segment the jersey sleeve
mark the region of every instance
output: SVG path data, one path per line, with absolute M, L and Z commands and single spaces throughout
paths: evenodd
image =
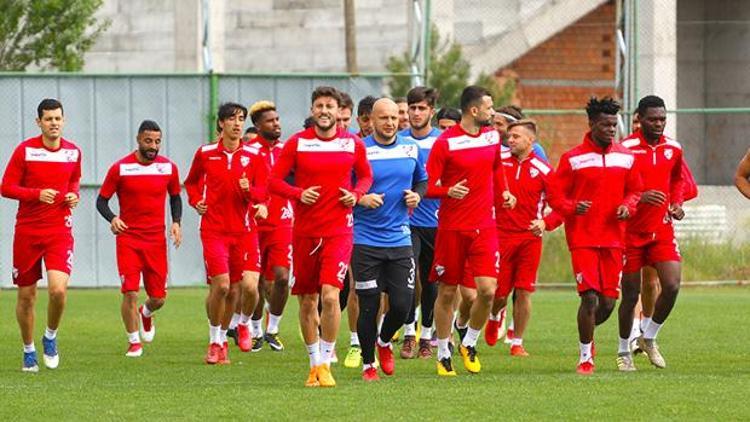
M 81 166 L 82 168 L 82 152 L 78 148 L 78 159 L 76 163 L 75 167 L 70 177 L 68 185 L 68 193 L 73 193 L 80 198 L 80 181 L 82 173 Z
M 693 175 L 683 154 L 682 158 L 681 167 L 683 182 L 683 202 L 691 200 L 698 196 L 698 187 L 696 183 Z
M 9 161 L 2 179 L 2 185 L 0 192 L 4 197 L 23 201 L 31 201 L 39 198 L 41 189 L 32 188 L 28 188 L 21 185 L 22 180 L 25 172 L 25 146 L 19 145 L 14 151 Z
M 116 192 L 118 187 L 120 177 L 119 176 L 119 163 L 114 163 L 109 169 L 107 173 L 100 189 L 99 196 L 109 200 Z
M 442 186 L 441 181 L 443 174 L 448 152 L 448 145 L 446 140 L 438 138 L 433 145 L 427 161 L 426 169 L 428 177 L 428 184 L 426 194 L 427 197 L 434 198 L 445 198 L 448 194 L 449 187 Z
M 640 172 L 637 166 L 637 160 L 634 159 L 634 163 L 626 177 L 623 203 L 628 209 L 631 216 L 635 214 L 641 195 L 643 188 L 642 180 L 640 174 Z
M 551 207 L 560 214 L 565 217 L 572 216 L 575 212 L 575 201 L 568 197 L 573 181 L 573 172 L 567 155 L 563 155 L 560 160 L 557 170 L 551 178 L 549 185 L 550 189 L 547 193 L 548 201 Z
M 256 203 L 263 203 L 267 198 L 268 172 L 268 166 L 259 155 L 253 155 L 252 162 L 252 173 L 249 178 L 250 188 L 247 193 L 251 202 Z
M 357 201 L 364 195 L 365 195 L 372 185 L 373 181 L 373 176 L 371 167 L 367 159 L 366 148 L 363 142 L 359 139 L 355 139 L 355 157 L 353 169 L 356 179 L 356 183 L 353 189 Z
M 270 193 L 279 195 L 285 198 L 290 199 L 299 200 L 304 189 L 290 185 L 286 179 L 296 165 L 297 138 L 292 137 L 284 145 L 282 151 L 271 172 L 268 185 Z
M 684 198 L 683 199 L 684 192 L 683 165 L 682 151 L 680 151 L 676 161 L 672 168 L 670 179 L 670 204 L 682 205 Z
M 428 180 L 426 169 L 426 161 L 424 155 L 420 152 L 417 157 L 417 161 L 416 166 L 414 170 L 413 177 L 413 185 L 418 183 L 423 182 Z
M 196 152 L 189 171 L 184 183 L 188 198 L 188 202 L 191 206 L 195 207 L 196 204 L 203 199 L 202 190 L 202 181 L 205 171 L 200 147 Z
M 171 196 L 179 195 L 181 191 L 179 175 L 179 171 L 176 164 L 172 163 L 172 174 L 168 184 L 168 194 Z

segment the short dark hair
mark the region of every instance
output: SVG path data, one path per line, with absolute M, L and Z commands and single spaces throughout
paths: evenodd
M 42 118 L 44 110 L 54 110 L 59 109 L 64 113 L 63 107 L 60 101 L 53 99 L 47 98 L 42 100 L 39 104 L 37 108 L 37 114 L 38 118 Z
M 339 108 L 342 104 L 342 101 L 340 93 L 337 89 L 329 86 L 318 86 L 313 90 L 311 97 L 311 103 L 314 103 L 318 98 L 325 97 L 329 97 L 335 99 Z
M 515 121 L 510 123 L 507 128 L 508 131 L 514 127 L 521 126 L 526 128 L 536 135 L 537 133 L 537 125 L 535 121 L 531 119 L 520 119 L 522 120 Z
M 498 113 L 506 114 L 511 116 L 517 120 L 525 119 L 525 115 L 520 107 L 513 105 L 508 105 L 499 107 L 494 110 Z
M 437 120 L 447 119 L 452 120 L 458 123 L 461 119 L 461 115 L 460 111 L 454 108 L 444 107 L 437 112 L 436 117 Z
M 396 97 L 392 100 L 397 104 L 402 103 L 407 103 L 408 105 L 407 98 L 405 97 Z
M 341 91 L 339 91 L 340 96 L 341 100 L 340 104 L 340 108 L 344 109 L 348 109 L 353 111 L 354 107 L 354 105 L 353 101 L 351 97 L 348 93 Z
M 473 85 L 471 86 L 467 86 L 463 91 L 461 95 L 460 104 L 461 111 L 465 113 L 473 106 L 478 105 L 481 101 L 483 97 L 488 96 L 492 97 L 488 90 L 479 86 Z
M 589 100 L 586 106 L 586 112 L 589 120 L 595 120 L 600 114 L 617 115 L 620 110 L 621 105 L 611 97 L 607 96 L 600 99 L 592 96 Z
M 359 101 L 357 108 L 357 116 L 360 117 L 365 116 L 369 116 L 372 112 L 374 104 L 377 100 L 377 98 L 373 96 L 366 96 Z
M 244 134 L 257 134 L 258 132 L 257 128 L 254 126 L 250 126 L 245 130 Z
M 220 105 L 217 115 L 217 121 L 223 121 L 228 119 L 233 116 L 239 111 L 243 114 L 243 118 L 247 118 L 247 108 L 241 104 L 232 102 L 228 102 Z
M 308 116 L 304 121 L 303 123 L 303 127 L 306 129 L 308 129 L 314 126 L 315 124 L 315 122 L 312 116 Z
M 644 116 L 648 108 L 666 108 L 665 103 L 663 99 L 655 95 L 649 95 L 642 98 L 639 102 L 637 107 L 636 112 L 639 116 Z
M 138 134 L 140 134 L 146 131 L 162 132 L 159 126 L 155 121 L 151 120 L 143 120 L 140 125 L 138 129 Z
M 424 101 L 431 107 L 434 108 L 438 98 L 439 94 L 437 90 L 433 88 L 429 88 L 422 86 L 418 86 L 411 89 L 407 94 L 406 100 L 409 105 L 415 104 Z

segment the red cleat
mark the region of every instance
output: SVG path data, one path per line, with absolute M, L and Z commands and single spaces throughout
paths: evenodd
M 529 354 L 522 345 L 512 345 L 510 349 L 510 354 L 511 356 L 520 357 L 525 357 L 529 356 Z
M 140 343 L 130 343 L 127 351 L 126 354 L 127 357 L 138 357 L 142 356 L 143 352 L 142 344 Z
M 249 325 L 238 324 L 237 327 L 238 344 L 239 348 L 242 352 L 249 352 L 252 348 L 252 341 L 250 333 Z
M 222 346 L 221 347 L 218 364 L 221 365 L 226 365 L 231 363 L 231 362 L 228 356 L 228 342 L 224 342 Z
M 592 375 L 593 375 L 594 371 L 594 364 L 592 360 L 589 360 L 578 364 L 576 371 L 578 374 L 587 376 Z
M 494 346 L 498 341 L 499 333 L 500 321 L 489 320 L 488 321 L 485 327 L 485 339 L 486 343 L 490 346 Z
M 514 330 L 512 329 L 508 329 L 506 332 L 505 338 L 504 342 L 506 343 L 504 344 L 511 344 L 514 337 Z
M 380 378 L 375 367 L 369 367 L 369 368 L 363 371 L 362 376 L 363 380 L 367 382 L 372 382 L 381 380 L 380 379 Z
M 222 349 L 222 346 L 216 343 L 210 343 L 207 353 L 205 357 L 205 363 L 213 365 L 219 362 Z
M 393 375 L 395 365 L 393 353 L 391 347 L 382 347 L 376 343 L 377 353 L 378 351 L 378 357 L 382 371 L 387 375 Z

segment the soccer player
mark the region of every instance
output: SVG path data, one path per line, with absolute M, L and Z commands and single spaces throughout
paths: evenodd
M 632 153 L 622 145 L 613 142 L 616 135 L 620 105 L 609 97 L 599 99 L 592 97 L 586 107 L 590 131 L 585 134 L 582 143 L 562 155 L 553 183 L 553 188 L 548 198 L 552 208 L 564 217 L 566 238 L 571 255 L 573 269 L 581 302 L 578 311 L 578 323 L 580 356 L 577 373 L 590 376 L 594 371 L 592 348 L 595 326 L 608 320 L 619 294 L 619 287 L 623 266 L 623 252 L 625 245 L 625 220 L 634 214 L 641 190 L 640 178 L 634 167 L 635 159 Z
M 246 129 L 242 139 L 243 143 L 250 143 L 254 141 L 258 134 L 257 130 L 258 129 L 253 126 L 250 127 Z M 220 128 L 217 128 L 219 133 L 221 132 Z
M 368 193 L 360 198 L 354 212 L 354 243 L 352 263 L 356 292 L 359 297 L 359 313 L 357 330 L 361 341 L 363 362 L 363 380 L 374 381 L 379 379 L 374 363 L 376 346 L 381 369 L 387 375 L 394 374 L 394 362 L 391 339 L 406 318 L 413 300 L 415 277 L 415 266 L 409 230 L 409 210 L 417 207 L 426 188 L 427 175 L 416 143 L 397 134 L 399 117 L 397 104 L 388 98 L 376 100 L 373 109 L 373 134 L 363 140 L 373 172 L 373 183 Z M 387 292 L 388 307 L 379 334 L 377 320 L 382 292 Z
M 394 100 L 398 107 L 399 123 L 399 128 L 398 126 L 399 131 L 407 130 L 410 126 L 408 110 L 408 103 L 407 98 L 402 97 L 398 97 L 394 99 Z
M 189 203 L 201 216 L 201 239 L 209 286 L 207 303 L 209 322 L 209 345 L 205 360 L 207 364 L 228 364 L 227 333 L 234 309 L 235 300 L 241 295 L 243 314 L 248 316 L 252 314 L 258 299 L 258 281 L 260 262 L 256 229 L 253 217 L 254 205 L 266 200 L 267 166 L 259 156 L 257 149 L 241 144 L 242 131 L 248 110 L 238 103 L 225 103 L 220 106 L 217 118 L 222 131 L 218 142 L 198 148 L 185 183 Z M 248 336 L 240 336 L 239 344 L 241 351 L 249 351 L 251 347 L 249 329 L 239 324 L 238 333 L 247 332 Z M 239 282 L 240 288 L 231 288 Z
M 354 105 L 351 97 L 347 92 L 339 91 L 342 100 L 342 104 L 340 109 L 339 116 L 337 116 L 337 123 L 339 127 L 346 131 L 349 131 L 352 119 Z
M 458 124 L 461 119 L 461 113 L 459 110 L 452 108 L 446 107 L 439 110 L 436 114 L 437 126 L 440 131 L 444 131 L 453 126 Z
M 360 129 L 359 133 L 357 135 L 362 139 L 372 134 L 372 125 L 371 118 L 372 108 L 377 98 L 370 96 L 366 96 L 359 101 L 357 108 L 357 122 Z
M 427 281 L 434 256 L 435 235 L 437 226 L 437 218 L 440 201 L 436 199 L 423 199 L 412 213 L 410 220 L 411 240 L 417 265 L 417 272 L 415 298 L 406 321 L 400 356 L 406 359 L 418 357 L 426 359 L 432 358 L 431 346 L 434 304 L 437 294 L 437 286 Z M 440 131 L 432 126 L 431 122 L 435 112 L 435 105 L 439 95 L 436 89 L 419 86 L 411 89 L 407 95 L 408 111 L 410 127 L 402 131 L 398 134 L 405 139 L 414 141 L 419 147 L 420 157 L 425 164 L 436 138 L 440 135 Z M 418 350 L 416 350 L 416 327 L 419 317 L 417 309 L 421 310 L 422 320 Z
M 637 111 L 641 129 L 630 137 L 622 141 L 622 145 L 630 150 L 636 158 L 636 169 L 643 183 L 643 189 L 637 209 L 627 226 L 626 243 L 626 261 L 622 283 L 622 300 L 619 307 L 619 342 L 617 364 L 620 371 L 635 371 L 629 343 L 633 322 L 634 312 L 641 286 L 641 270 L 646 264 L 656 269 L 661 288 L 655 303 L 654 313 L 638 342 L 639 348 L 646 353 L 654 366 L 664 368 L 666 363 L 656 344 L 655 338 L 674 306 L 681 282 L 681 258 L 674 232 L 673 219 L 681 220 L 684 216 L 683 204 L 682 148 L 679 143 L 662 135 L 667 121 L 664 101 L 659 97 L 650 95 L 640 99 Z
M 437 371 L 439 376 L 455 376 L 448 344 L 453 316 L 453 306 L 459 285 L 464 285 L 468 291 L 476 292 L 476 298 L 473 302 L 467 332 L 459 349 L 464 365 L 469 372 L 477 373 L 482 369 L 475 348 L 480 331 L 488 317 L 495 290 L 499 259 L 496 231 L 493 216 L 493 170 L 501 169 L 500 142 L 497 132 L 490 127 L 493 112 L 491 95 L 483 87 L 469 86 L 463 90 L 461 97 L 462 118 L 460 123 L 443 132 L 435 141 L 427 162 L 428 182 L 427 196 L 441 199 L 431 280 L 439 282 L 437 299 L 435 303 L 435 318 L 438 341 Z M 510 207 L 515 206 L 515 198 L 505 190 L 503 206 Z M 470 271 L 473 277 L 467 282 L 464 277 L 464 271 Z
M 750 199 L 750 149 L 741 160 L 738 165 L 735 175 L 735 185 L 741 194 L 743 194 L 746 198 Z
M 526 118 L 521 108 L 513 105 L 508 105 L 495 109 L 495 114 L 493 118 L 493 125 L 500 135 L 501 139 L 503 145 L 508 146 L 508 129 L 510 124 Z M 535 140 L 532 145 L 533 151 L 538 158 L 548 162 L 547 156 L 542 146 Z
M 66 292 L 73 263 L 72 210 L 78 205 L 81 170 L 81 152 L 76 145 L 62 137 L 64 122 L 63 105 L 55 99 L 45 99 L 38 104 L 36 124 L 41 129 L 41 135 L 25 140 L 16 147 L 7 165 L 2 182 L 2 197 L 19 200 L 13 244 L 13 283 L 18 287 L 16 313 L 23 343 L 23 372 L 38 372 L 38 362 L 33 337 L 37 283 L 42 277 L 42 260 L 46 268 L 49 300 L 47 310 L 47 327 L 42 338 L 44 363 L 47 368 L 54 369 L 59 366 L 60 356 L 57 346 L 57 333 L 66 301 Z
M 339 113 L 340 97 L 336 88 L 322 86 L 313 90 L 311 111 L 314 121 L 314 127 L 295 134 L 285 143 L 281 154 L 272 171 L 269 187 L 271 193 L 296 201 L 295 206 L 296 217 L 293 229 L 293 275 L 295 280 L 291 293 L 297 295 L 300 303 L 299 314 L 301 330 L 309 356 L 310 370 L 305 385 L 311 387 L 333 387 L 336 383 L 329 369 L 340 321 L 339 293 L 343 286 L 351 257 L 353 217 L 352 208 L 372 184 L 372 173 L 367 160 L 365 146 L 359 138 L 337 127 L 336 120 Z M 294 171 L 295 186 L 290 185 L 284 179 Z M 318 313 L 318 300 L 323 302 L 322 313 Z M 353 188 L 352 176 L 356 177 L 356 184 Z M 321 330 L 320 342 L 318 334 L 319 326 Z
M 159 155 L 162 138 L 161 129 L 155 121 L 145 120 L 140 124 L 136 138 L 137 149 L 116 162 L 111 166 L 102 185 L 96 204 L 98 212 L 109 222 L 112 233 L 116 236 L 116 253 L 123 297 L 121 308 L 121 313 L 129 344 L 126 357 L 140 357 L 143 353 L 141 338 L 147 343 L 152 342 L 155 334 L 154 313 L 164 305 L 167 292 L 167 276 L 168 270 L 165 228 L 164 202 L 168 193 L 172 220 L 170 235 L 175 247 L 179 247 L 182 237 L 180 224 L 182 213 L 182 202 L 180 196 L 180 181 L 176 165 L 167 158 Z M 140 308 L 137 302 L 141 276 L 148 298 Z M 118 198 L 120 214 L 116 216 L 107 203 L 116 192 Z

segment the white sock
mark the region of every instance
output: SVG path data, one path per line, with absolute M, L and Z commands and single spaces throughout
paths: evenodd
M 423 340 L 431 340 L 432 336 L 432 327 L 426 327 L 422 325 L 420 339 Z
M 416 336 L 416 322 L 411 322 L 413 323 L 405 324 L 404 327 L 404 336 Z
M 46 327 L 44 336 L 48 339 L 53 340 L 55 339 L 57 334 L 57 330 L 53 330 L 48 327 Z
M 355 347 L 360 347 L 360 341 L 359 343 L 358 333 L 355 331 L 351 331 L 350 334 L 350 346 L 352 347 L 357 346 Z
M 328 342 L 321 339 L 320 343 L 321 363 L 330 365 L 335 348 L 335 342 Z
M 127 334 L 129 343 L 132 344 L 141 343 L 140 338 L 138 330 Z
M 478 330 L 468 327 L 467 332 L 462 342 L 463 346 L 468 347 L 475 347 L 480 334 L 480 330 Z
M 510 324 L 508 326 L 508 330 L 510 331 L 514 331 L 514 321 L 511 320 Z
M 24 344 L 23 348 L 24 352 L 24 353 L 28 353 L 35 352 L 36 351 L 34 343 L 33 342 L 30 344 Z
M 316 343 L 306 345 L 307 350 L 309 358 L 310 366 L 312 368 L 317 366 L 321 364 L 321 354 L 319 342 L 314 342 Z
M 379 318 L 378 327 L 378 333 L 380 333 L 384 320 L 385 316 L 385 314 L 384 314 Z
M 227 331 L 229 330 L 224 329 L 220 329 L 220 331 L 219 336 L 220 334 L 220 339 L 219 344 L 223 345 L 223 344 L 227 342 Z
M 523 342 L 523 339 L 518 337 L 514 337 L 511 341 L 511 346 L 522 346 Z
M 450 350 L 448 345 L 449 343 L 449 338 L 444 338 L 446 339 L 439 339 L 437 340 L 438 346 L 438 360 L 441 360 L 445 358 L 450 358 L 451 356 Z
M 592 344 L 591 342 L 589 343 L 579 343 L 580 354 L 579 363 L 582 363 L 587 361 L 592 360 L 591 349 Z
M 215 344 L 221 344 L 220 332 L 221 328 L 220 326 L 210 326 L 209 329 L 210 339 L 210 343 Z
M 631 332 L 629 338 L 632 339 L 639 337 L 641 333 L 640 326 L 640 318 L 634 318 L 632 327 Z
M 656 323 L 652 320 L 651 320 L 648 325 L 647 325 L 643 335 L 644 339 L 655 339 L 659 331 L 663 324 L 660 324 Z
M 494 321 L 500 321 L 501 317 L 501 311 L 496 314 L 494 314 L 490 313 L 489 318 L 489 320 Z
M 376 341 L 376 344 L 381 347 L 393 348 L 390 341 L 386 343 L 381 340 L 379 336 Z
M 266 328 L 266 332 L 270 334 L 277 334 L 279 331 L 279 324 L 282 317 L 281 315 L 275 315 L 269 312 L 268 315 L 268 324 Z
M 652 320 L 652 318 L 648 317 L 643 317 L 640 321 L 640 328 L 641 332 L 645 332 L 647 330 L 646 329 Z
M 618 349 L 618 354 L 629 353 L 630 351 L 629 347 L 629 343 L 630 339 L 629 338 L 627 339 L 619 338 Z
M 363 372 L 371 368 L 374 368 L 374 363 L 369 363 L 371 364 L 363 364 Z
M 150 318 L 153 316 L 153 312 L 149 309 L 145 302 L 141 308 L 141 314 L 146 318 Z
M 240 313 L 233 313 L 233 315 L 230 321 L 229 328 L 230 329 L 236 329 L 240 321 L 241 315 Z
M 263 333 L 261 326 L 262 320 L 262 319 L 257 320 L 253 319 L 251 320 L 252 328 L 252 336 L 255 338 L 262 337 Z

